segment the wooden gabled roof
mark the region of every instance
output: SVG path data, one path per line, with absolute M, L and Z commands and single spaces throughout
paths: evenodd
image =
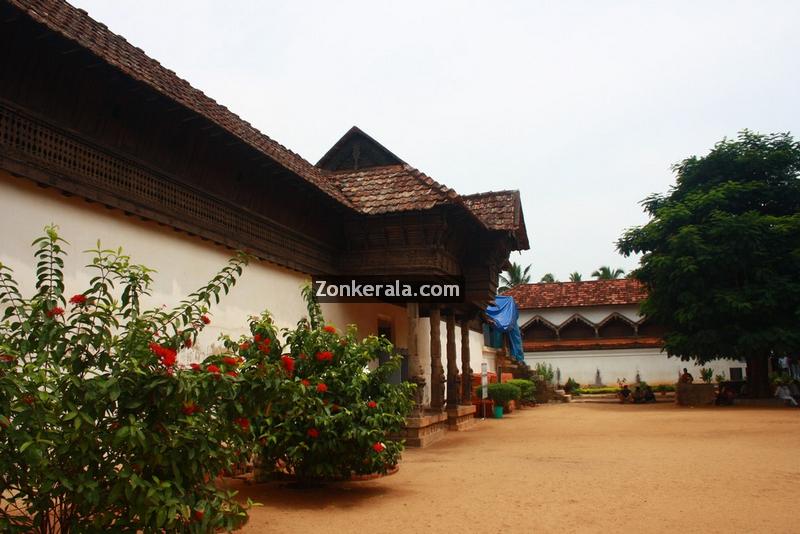
M 489 193 L 464 197 L 410 166 L 357 127 L 351 128 L 321 159 L 316 166 L 264 134 L 224 106 L 215 101 L 103 24 L 89 17 L 88 13 L 61 0 L 6 0 L 13 6 L 35 21 L 87 51 L 133 80 L 145 85 L 159 94 L 212 123 L 321 191 L 341 205 L 364 214 L 371 214 L 430 209 L 441 204 L 454 204 L 487 229 L 513 230 L 520 248 L 529 248 L 517 192 Z M 508 199 L 513 205 L 503 209 L 499 204 Z
M 529 248 L 529 244 L 522 209 L 520 194 L 518 190 L 504 190 L 506 191 L 489 192 L 467 195 L 462 198 L 467 207 L 473 211 L 486 225 L 489 229 L 510 231 L 515 234 L 521 251 Z
M 60 0 L 7 0 L 13 5 L 24 12 L 35 21 L 79 45 L 131 78 L 148 86 L 167 98 L 198 114 L 262 153 L 344 205 L 350 207 L 348 200 L 326 176 L 324 172 L 284 146 L 262 133 L 246 121 L 199 90 L 119 35 L 114 33 L 105 25 L 91 18 L 87 12 Z
M 356 209 L 367 214 L 372 214 L 430 209 L 437 205 L 458 202 L 459 196 L 455 191 L 440 184 L 421 172 L 407 164 L 398 164 L 350 171 L 338 172 L 332 175 L 338 186 Z
M 405 165 L 405 162 L 373 138 L 356 126 L 352 126 L 328 151 L 317 163 L 317 167 L 330 171 L 354 171 L 369 168 L 393 165 Z

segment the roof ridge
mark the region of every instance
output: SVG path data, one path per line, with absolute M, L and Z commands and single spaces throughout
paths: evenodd
M 468 194 L 462 194 L 461 197 L 467 199 L 465 198 L 481 197 L 494 195 L 507 194 L 519 194 L 521 190 L 515 189 L 508 189 L 504 190 L 479 192 Z

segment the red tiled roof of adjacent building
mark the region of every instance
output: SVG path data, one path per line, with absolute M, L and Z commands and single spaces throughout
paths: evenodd
M 602 280 L 575 282 L 542 283 L 519 285 L 504 293 L 504 295 L 512 296 L 520 309 L 532 309 L 566 307 L 637 304 L 647 297 L 646 288 L 636 279 L 617 279 L 615 280 Z
M 598 338 L 590 339 L 523 341 L 523 350 L 526 352 L 543 352 L 567 350 L 619 349 L 640 348 L 655 348 L 663 346 L 663 340 L 658 337 L 638 337 L 634 338 L 610 338 L 606 339 Z

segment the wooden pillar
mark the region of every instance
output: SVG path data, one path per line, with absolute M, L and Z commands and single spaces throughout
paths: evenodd
M 456 352 L 455 327 L 455 314 L 451 311 L 446 318 L 446 345 L 447 367 L 447 408 L 456 408 L 459 402 L 458 385 L 458 372 Z
M 426 382 L 424 375 L 424 369 L 419 356 L 417 332 L 417 328 L 419 316 L 419 307 L 418 303 L 407 303 L 408 335 L 407 341 L 408 353 L 408 380 L 417 385 L 414 395 L 414 405 L 411 417 L 418 417 L 422 415 L 424 390 Z
M 444 406 L 444 392 L 443 388 L 444 372 L 441 361 L 440 323 L 441 319 L 439 305 L 433 304 L 430 309 L 430 344 L 431 366 L 431 398 L 430 407 L 432 411 L 442 412 Z
M 472 372 L 470 360 L 469 335 L 469 320 L 465 318 L 460 321 L 461 335 L 461 368 L 462 370 L 461 399 L 461 405 L 471 405 L 472 397 Z

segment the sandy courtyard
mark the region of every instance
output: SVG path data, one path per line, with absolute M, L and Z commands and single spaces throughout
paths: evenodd
M 783 409 L 729 408 L 689 409 L 666 404 L 648 406 L 583 404 L 578 403 L 525 409 L 501 420 L 483 420 L 467 432 L 450 434 L 426 450 L 406 450 L 399 474 L 373 481 L 335 485 L 309 490 L 292 490 L 275 484 L 247 486 L 237 482 L 233 486 L 264 506 L 255 508 L 243 532 L 383 533 L 388 532 L 465 533 L 540 532 L 762 532 L 770 534 L 800 532 L 800 410 Z

